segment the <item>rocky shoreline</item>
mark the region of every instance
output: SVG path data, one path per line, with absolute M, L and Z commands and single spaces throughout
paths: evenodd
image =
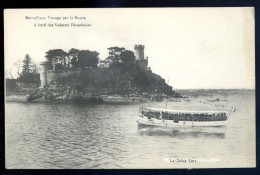
M 9 96 L 5 96 L 5 102 L 27 102 L 27 99 L 28 95 L 7 95 Z
M 146 102 L 153 101 L 146 98 L 140 97 L 131 97 L 113 96 L 100 96 L 98 97 L 77 97 L 69 99 L 57 99 L 47 100 L 43 98 L 40 98 L 34 101 L 35 102 L 83 102 L 100 103 L 104 102 L 115 103 L 121 103 L 128 102 L 126 103 L 135 102 Z M 28 99 L 29 95 L 9 95 L 5 97 L 5 102 L 18 102 L 31 103 L 26 99 Z

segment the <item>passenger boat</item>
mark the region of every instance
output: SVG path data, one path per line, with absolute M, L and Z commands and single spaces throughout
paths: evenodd
M 140 106 L 138 120 L 137 118 L 138 125 L 154 126 L 173 127 L 181 127 L 185 126 L 189 127 L 202 126 L 223 126 L 227 124 L 228 120 L 229 117 L 232 111 L 234 111 L 234 107 L 229 111 L 202 111 L 180 110 L 176 110 L 164 109 L 149 107 L 141 107 Z

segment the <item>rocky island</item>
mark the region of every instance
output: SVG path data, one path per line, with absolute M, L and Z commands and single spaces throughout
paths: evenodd
M 144 45 L 134 45 L 134 52 L 120 47 L 108 47 L 109 55 L 104 61 L 100 60 L 96 51 L 72 49 L 67 53 L 60 49 L 49 50 L 46 54 L 47 61 L 41 62 L 40 67 L 40 87 L 35 87 L 30 90 L 26 100 L 30 102 L 33 101 L 67 101 L 67 100 L 99 102 L 104 101 L 116 102 L 127 101 L 148 101 L 153 100 L 157 101 L 161 100 L 165 97 L 180 97 L 180 95 L 172 90 L 172 87 L 168 85 L 162 77 L 152 72 L 151 68 L 148 65 L 148 57 L 144 57 Z

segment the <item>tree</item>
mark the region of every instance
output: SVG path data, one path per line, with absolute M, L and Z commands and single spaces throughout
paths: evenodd
M 77 57 L 74 57 L 71 59 L 71 63 L 72 67 L 76 67 L 76 66 L 78 59 Z
M 20 75 L 19 76 L 18 78 L 21 82 L 30 83 L 39 83 L 39 71 L 37 65 L 32 62 L 32 58 L 27 54 L 26 55 L 22 62 L 22 65 L 18 65 L 22 68 L 22 72 L 18 74 Z
M 48 60 L 49 61 L 51 62 L 53 66 L 53 70 L 56 70 L 56 65 L 57 63 L 61 63 L 63 66 L 63 68 L 66 68 L 67 66 L 67 59 L 68 53 L 67 53 L 61 49 L 53 49 L 55 50 L 50 50 L 46 52 L 46 56 L 45 56 Z
M 82 50 L 78 52 L 78 59 L 75 64 L 77 68 L 78 67 L 88 67 L 97 68 L 97 65 L 99 61 L 99 53 L 95 51 L 83 50 Z
M 73 48 L 69 50 L 68 54 L 71 59 L 70 64 L 73 66 L 71 67 L 76 67 L 76 64 L 78 60 L 78 56 L 79 50 L 74 48 Z
M 133 52 L 128 50 L 124 50 L 121 54 L 120 56 L 123 63 L 127 63 L 126 64 L 134 62 L 135 58 L 135 56 Z
M 9 76 L 10 74 L 11 79 L 14 79 L 12 73 L 12 67 L 9 71 Z
M 30 73 L 32 73 L 32 68 L 33 66 L 31 57 L 27 54 L 26 55 L 23 61 L 21 62 L 23 62 L 21 76 L 24 77 L 26 76 Z
M 122 52 L 126 49 L 122 47 L 110 47 L 109 49 L 108 47 L 109 53 L 109 55 L 107 59 L 110 63 L 111 61 L 111 64 L 121 62 L 122 60 L 121 61 L 121 56 Z
M 22 62 L 19 58 L 14 64 L 15 68 L 16 66 L 18 76 L 21 76 L 21 70 Z
M 39 72 L 39 68 L 36 64 L 32 63 L 32 73 L 34 74 L 38 74 Z
M 108 48 L 109 51 L 109 55 L 106 60 L 109 62 L 110 62 L 110 67 L 114 67 L 112 68 L 118 67 L 122 67 L 129 66 L 129 63 L 134 63 L 135 59 L 135 56 L 133 52 L 129 50 L 125 50 L 125 48 L 121 47 L 112 47 Z
M 79 51 L 78 49 L 73 48 L 69 50 L 68 54 L 73 57 L 78 55 Z

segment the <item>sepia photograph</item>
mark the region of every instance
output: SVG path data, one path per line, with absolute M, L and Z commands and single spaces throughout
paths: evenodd
M 182 169 L 205 168 L 256 168 L 255 96 L 255 12 L 253 7 L 202 7 L 200 8 L 118 8 L 38 9 L 4 9 L 4 16 L 5 129 L 5 168 L 10 169 Z

